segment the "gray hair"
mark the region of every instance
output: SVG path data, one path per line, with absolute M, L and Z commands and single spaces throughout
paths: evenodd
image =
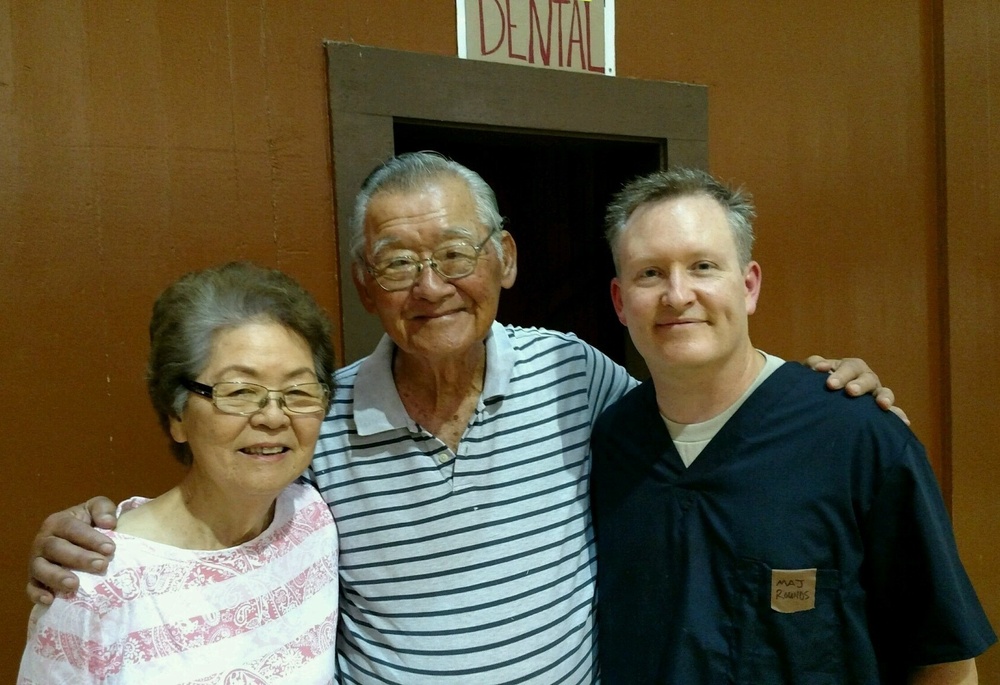
M 751 196 L 742 188 L 733 188 L 717 180 L 706 172 L 698 169 L 676 167 L 668 170 L 655 172 L 634 179 L 625 185 L 613 198 L 607 209 L 605 236 L 611 249 L 617 271 L 619 267 L 618 246 L 628 220 L 640 206 L 682 196 L 703 195 L 716 200 L 724 211 L 735 242 L 740 266 L 744 268 L 751 262 L 754 239 L 753 221 L 756 215 Z
M 474 199 L 478 219 L 492 234 L 491 240 L 498 255 L 502 260 L 503 252 L 500 229 L 503 225 L 503 219 L 499 212 L 494 192 L 487 182 L 477 173 L 461 164 L 433 151 L 403 153 L 391 158 L 373 170 L 364 182 L 355 200 L 350 226 L 350 249 L 355 261 L 355 268 L 360 268 L 364 263 L 365 236 L 364 231 L 365 217 L 372 198 L 380 193 L 421 191 L 428 183 L 444 178 L 456 178 L 465 183 Z
M 170 418 L 181 416 L 189 393 L 181 385 L 181 380 L 194 380 L 207 366 L 215 333 L 250 323 L 272 322 L 280 324 L 301 335 L 310 347 L 316 374 L 321 382 L 330 383 L 335 364 L 333 348 L 330 340 L 331 324 L 313 297 L 289 276 L 278 270 L 267 269 L 245 262 L 232 263 L 187 274 L 166 288 L 155 302 L 149 328 L 150 352 L 147 368 L 147 388 L 161 425 L 169 436 Z M 173 453 L 182 464 L 190 465 L 192 456 L 188 445 L 171 441 Z

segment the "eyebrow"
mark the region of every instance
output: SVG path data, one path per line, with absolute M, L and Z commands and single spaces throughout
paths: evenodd
M 223 368 L 219 371 L 218 376 L 223 376 L 228 373 L 233 372 L 246 375 L 259 380 L 258 372 L 256 369 L 238 364 L 234 364 Z M 313 378 L 318 378 L 314 369 L 310 367 L 302 367 L 287 373 L 282 377 L 286 380 L 291 380 L 303 375 L 307 375 Z M 220 382 L 232 382 L 230 381 L 217 381 Z
M 442 231 L 442 237 L 444 240 L 458 238 L 474 242 L 476 237 L 473 231 L 467 228 L 461 227 L 448 227 Z M 375 241 L 371 247 L 371 253 L 375 254 L 384 248 L 398 245 L 403 242 L 400 238 L 388 237 Z

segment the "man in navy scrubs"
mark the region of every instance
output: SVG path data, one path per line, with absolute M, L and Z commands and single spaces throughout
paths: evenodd
M 599 649 L 604 685 L 658 683 L 821 683 L 976 683 L 975 660 L 996 639 L 959 559 L 945 506 L 922 446 L 905 424 L 868 401 L 852 401 L 824 389 L 825 376 L 755 349 L 748 334 L 748 317 L 756 310 L 762 270 L 751 258 L 754 209 L 748 197 L 698 170 L 677 169 L 640 178 L 627 185 L 609 206 L 607 234 L 618 272 L 610 287 L 616 311 L 650 369 L 652 380 L 631 391 L 603 415 L 593 431 L 592 508 L 597 535 Z

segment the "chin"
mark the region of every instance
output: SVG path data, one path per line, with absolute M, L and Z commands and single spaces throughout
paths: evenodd
M 462 353 L 482 341 L 486 337 L 477 340 L 469 330 L 464 330 L 436 332 L 430 335 L 417 335 L 410 339 L 410 348 L 426 356 L 438 356 Z
M 711 354 L 705 351 L 697 349 L 679 349 L 675 347 L 670 347 L 657 349 L 654 356 L 664 365 L 671 367 L 684 367 L 697 368 L 709 365 L 714 361 L 715 357 Z

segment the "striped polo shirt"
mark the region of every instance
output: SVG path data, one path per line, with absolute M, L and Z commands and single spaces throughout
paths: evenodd
M 393 343 L 385 336 L 372 355 L 336 373 L 334 396 L 309 474 L 334 513 L 340 534 L 341 620 L 338 642 L 338 670 L 344 683 L 590 683 L 596 680 L 595 560 L 588 491 L 591 427 L 602 411 L 635 384 L 624 369 L 573 335 L 494 324 L 486 341 L 487 363 L 483 394 L 456 454 L 408 416 L 397 393 L 391 374 Z

